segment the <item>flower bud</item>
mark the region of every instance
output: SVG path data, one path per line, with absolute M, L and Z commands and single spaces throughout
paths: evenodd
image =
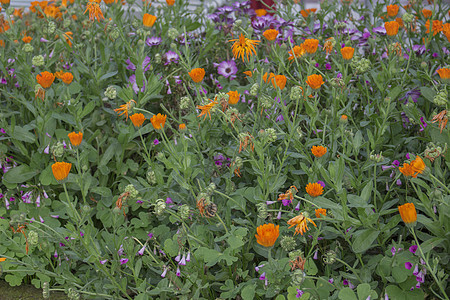
M 328 250 L 323 256 L 323 260 L 325 264 L 333 264 L 336 260 L 337 256 L 335 252 L 332 250 Z
M 167 33 L 168 37 L 172 40 L 175 40 L 179 35 L 179 33 L 177 29 L 173 28 L 169 28 L 168 32 Z
M 180 109 L 188 109 L 190 105 L 191 101 L 190 103 L 190 98 L 185 96 L 183 97 L 181 97 L 180 102 Z
M 113 86 L 108 86 L 104 93 L 106 97 L 107 97 L 112 100 L 116 98 L 117 94 L 117 91 L 115 87 Z
M 133 22 L 131 23 L 133 27 L 138 28 L 140 27 L 141 22 L 139 20 L 135 19 L 131 21 Z
M 446 90 L 444 89 L 437 93 L 433 100 L 434 104 L 436 104 L 438 106 L 445 106 L 447 104 L 448 98 L 448 94 Z
M 118 28 L 116 27 L 110 32 L 109 36 L 114 42 L 118 37 L 119 39 L 120 33 L 120 32 Z
M 291 88 L 290 96 L 290 100 L 292 101 L 296 101 L 300 100 L 303 93 L 303 91 L 299 86 L 295 86 Z
M 136 189 L 133 184 L 130 184 L 125 187 L 125 192 L 128 193 L 129 193 L 129 197 L 132 199 L 136 198 L 137 197 L 139 193 Z
M 297 269 L 293 272 L 292 277 L 292 284 L 297 286 L 302 284 L 306 277 L 306 273 L 302 270 L 301 269 Z
M 284 250 L 287 252 L 294 250 L 297 245 L 296 242 L 295 238 L 291 236 L 285 236 L 281 239 L 280 244 L 281 246 L 283 250 Z
M 403 14 L 402 19 L 404 23 L 411 23 L 413 21 L 414 17 L 412 14 L 406 12 L 406 13 Z
M 250 95 L 252 96 L 256 96 L 258 93 L 259 88 L 259 84 L 258 83 L 254 83 L 256 84 L 253 84 L 250 90 Z
M 48 32 L 49 34 L 53 34 L 55 32 L 56 28 L 56 23 L 52 21 L 51 20 L 48 24 Z
M 258 216 L 260 218 L 264 220 L 265 219 L 268 217 L 268 210 L 267 205 L 263 202 L 261 202 L 256 205 Z
M 164 200 L 163 199 L 159 199 L 156 201 L 155 208 L 155 214 L 159 216 L 163 214 L 166 208 L 166 204 Z
M 31 245 L 35 246 L 36 245 L 39 243 L 39 234 L 36 232 L 32 230 L 28 233 L 28 240 L 30 244 Z
M 162 62 L 162 57 L 160 53 L 156 53 L 154 57 L 155 63 L 158 64 Z
M 146 175 L 146 179 L 149 184 L 152 185 L 156 184 L 157 180 L 156 182 L 156 176 L 154 171 L 153 170 L 149 170 Z
M 49 282 L 44 282 L 42 287 L 43 289 L 42 294 L 43 292 L 42 297 L 45 299 L 50 299 Z
M 32 64 L 35 66 L 39 67 L 44 65 L 44 57 L 41 55 L 37 55 L 32 58 Z
M 182 205 L 179 209 L 179 215 L 182 220 L 187 220 L 190 216 L 190 207 L 187 205 L 186 204 Z
M 56 143 L 58 144 L 53 145 L 51 149 L 52 154 L 56 157 L 62 157 L 64 153 L 64 147 L 63 143 L 59 142 Z
M 23 51 L 27 53 L 32 52 L 34 51 L 34 47 L 30 44 L 25 44 L 22 48 Z
M 425 69 L 429 66 L 428 65 L 424 60 L 423 63 L 422 61 L 420 65 L 421 67 L 421 68 Z
M 70 289 L 69 287 L 67 296 L 69 300 L 79 300 L 80 298 L 80 297 L 79 293 L 75 290 L 71 288 Z

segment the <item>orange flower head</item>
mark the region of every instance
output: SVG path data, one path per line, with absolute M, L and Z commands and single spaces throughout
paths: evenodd
M 169 6 L 173 6 L 175 2 L 175 0 L 166 0 L 167 5 Z
M 312 8 L 312 9 L 301 10 L 300 12 L 303 17 L 306 18 L 310 15 L 308 14 L 314 13 L 318 10 L 316 8 Z
M 245 71 L 243 72 L 246 76 L 251 77 L 252 77 L 252 71 Z
M 251 57 L 254 53 L 256 55 L 255 45 L 256 45 L 261 42 L 258 40 L 251 40 L 247 38 L 241 33 L 238 39 L 229 40 L 229 42 L 234 42 L 234 43 L 232 47 L 232 51 L 235 58 L 237 58 L 241 57 L 243 62 L 244 62 L 244 57 L 246 57 L 248 62 L 250 55 Z
M 23 42 L 26 43 L 30 43 L 33 38 L 30 36 L 24 36 L 22 39 Z
M 145 13 L 143 16 L 143 25 L 146 27 L 152 27 L 154 24 L 157 18 L 156 16 Z
M 394 17 L 398 14 L 399 8 L 399 6 L 394 4 L 395 5 L 388 5 L 387 8 L 387 12 L 388 16 L 393 17 Z
M 317 218 L 321 218 L 321 215 L 326 216 L 326 209 L 318 208 L 320 209 L 315 209 L 315 214 Z
M 68 72 L 64 72 L 60 78 L 65 84 L 70 84 L 72 82 L 73 78 L 73 77 L 72 73 Z
M 237 104 L 240 98 L 240 93 L 239 95 L 238 91 L 230 91 L 227 93 L 229 96 L 228 104 L 233 105 Z
M 54 81 L 55 77 L 53 74 L 47 71 L 43 71 L 45 72 L 42 72 L 36 76 L 36 79 L 39 85 L 40 84 L 45 89 L 50 87 Z
M 324 44 L 323 49 L 324 50 L 325 50 L 327 55 L 331 54 L 331 52 L 336 42 L 335 41 L 334 37 L 331 37 L 327 39 Z
M 427 19 L 431 17 L 432 15 L 432 11 L 428 9 L 423 9 L 422 12 L 423 16 Z
M 132 100 L 131 100 L 126 103 L 122 105 L 117 109 L 114 109 L 114 111 L 118 113 L 121 112 L 119 115 L 120 116 L 124 114 L 126 115 L 126 121 L 128 118 L 130 110 L 132 110 L 133 109 L 135 104 L 136 104 L 136 101 Z
M 312 224 L 316 227 L 317 227 L 313 220 L 312 220 L 306 216 L 301 213 L 299 215 L 287 221 L 287 224 L 291 226 L 288 228 L 293 228 L 291 227 L 296 226 L 294 235 L 299 234 L 300 232 L 301 235 L 308 230 L 307 222 L 313 223 Z
M 57 162 L 52 165 L 52 171 L 55 178 L 59 183 L 67 178 L 70 171 L 72 165 L 71 163 L 61 162 Z
M 450 68 L 440 68 L 442 69 L 438 69 L 437 72 L 439 75 L 441 79 L 450 79 Z
M 349 60 L 352 59 L 352 58 L 354 54 L 355 49 L 351 47 L 343 47 L 345 48 L 341 48 L 341 52 L 342 56 L 345 60 Z
M 443 28 L 442 30 L 448 41 L 449 43 L 450 41 L 450 23 L 445 23 L 444 25 L 443 23 Z
M 313 74 L 313 75 L 308 76 L 307 79 L 306 83 L 313 89 L 319 89 L 324 83 L 323 78 L 322 80 L 322 75 Z
M 317 183 L 308 183 L 306 187 L 306 192 L 312 197 L 317 197 L 323 194 L 323 187 L 321 184 Z
M 288 58 L 289 60 L 293 60 L 294 58 L 298 58 L 303 56 L 307 50 L 304 49 L 303 44 L 299 46 L 298 45 L 294 46 L 293 49 L 288 52 L 290 56 Z
M 191 72 L 188 73 L 191 78 L 194 82 L 198 83 L 202 81 L 205 75 L 205 70 L 202 68 L 194 68 L 196 69 L 192 69 Z
M 415 178 L 418 174 L 422 174 L 424 171 L 426 167 L 426 166 L 423 160 L 420 156 L 416 156 L 416 158 L 410 163 L 411 167 L 414 172 Z
M 211 121 L 211 117 L 210 110 L 219 102 L 210 100 L 211 102 L 208 104 L 201 106 L 197 106 L 197 108 L 202 110 L 199 116 L 198 114 L 198 117 L 200 117 L 204 115 L 205 116 L 204 120 L 208 114 L 209 116 Z
M 138 128 L 142 126 L 145 120 L 145 116 L 141 113 L 136 113 L 132 115 L 131 114 L 130 119 L 135 127 Z
M 0 262 L 3 262 L 7 259 L 3 257 L 1 259 L 0 257 Z
M 443 31 L 443 22 L 438 20 L 433 20 L 432 24 L 432 28 L 433 36 L 434 36 L 440 32 Z M 425 25 L 425 26 L 427 29 L 426 33 L 429 33 L 430 31 L 430 20 L 428 19 Z
M 389 21 L 391 22 L 385 22 L 384 25 L 386 32 L 388 36 L 393 36 L 397 35 L 398 31 L 400 26 L 398 22 L 394 21 Z
M 90 21 L 94 21 L 96 18 L 99 23 L 101 19 L 104 19 L 104 17 L 100 7 L 99 4 L 102 1 L 100 0 L 89 0 L 89 2 L 86 7 L 84 14 L 89 11 L 89 19 Z
M 434 116 L 432 119 L 432 123 L 439 122 L 440 133 L 442 133 L 443 129 L 445 128 L 448 121 L 447 110 L 444 110 Z
M 319 158 L 326 154 L 327 150 L 327 148 L 323 146 L 313 146 L 311 149 L 312 154 L 316 157 Z
M 181 123 L 180 125 L 179 123 L 179 130 L 181 131 L 185 131 L 187 128 L 185 123 Z
M 341 116 L 340 120 L 344 122 L 347 122 L 348 120 L 348 116 L 344 114 L 342 115 Z
M 63 35 L 63 36 L 68 44 L 69 44 L 70 48 L 71 46 L 72 48 L 73 32 L 68 31 L 70 32 L 65 32 Z
M 113 4 L 115 1 L 116 0 L 103 0 L 105 4 L 109 6 Z
M 279 225 L 275 226 L 274 224 L 270 223 L 268 224 L 260 225 L 257 229 L 257 233 L 255 236 L 257 240 L 257 243 L 265 247 L 272 247 L 275 243 L 279 236 Z
M 402 19 L 403 18 L 396 18 L 395 20 L 399 25 L 400 28 L 403 28 L 404 27 L 404 23 Z
M 399 206 L 398 205 L 399 212 L 403 221 L 406 225 L 415 225 L 415 223 L 417 220 L 417 212 L 413 203 L 406 203 L 406 204 Z
M 279 33 L 279 31 L 275 29 L 269 29 L 265 31 L 264 31 L 263 35 L 268 41 L 272 41 L 276 39 Z
M 287 80 L 286 76 L 282 75 L 276 75 L 272 81 L 274 88 L 278 87 L 282 90 L 284 89 L 286 84 Z
M 267 13 L 268 12 L 264 9 L 256 9 L 255 12 L 258 17 L 265 16 Z
M 81 143 L 83 138 L 83 134 L 82 132 L 74 133 L 76 132 L 72 132 L 68 134 L 68 136 L 72 145 L 75 147 L 79 146 Z
M 150 120 L 154 128 L 154 129 L 158 130 L 165 127 L 164 126 L 166 121 L 167 116 L 162 114 L 158 113 L 158 115 L 153 115 L 153 116 Z
M 407 177 L 411 176 L 413 177 L 417 177 L 415 176 L 414 175 L 414 170 L 413 170 L 411 165 L 407 163 L 404 163 L 402 167 L 399 167 L 399 171 L 405 176 Z
M 271 72 L 269 75 L 269 77 L 266 76 L 268 76 L 268 72 L 267 72 L 263 75 L 263 79 L 265 83 L 268 83 L 269 81 L 273 83 L 274 86 L 276 85 L 272 82 L 274 81 L 275 74 Z
M 303 46 L 308 53 L 313 54 L 317 51 L 318 46 L 319 42 L 317 39 L 306 39 L 303 44 Z

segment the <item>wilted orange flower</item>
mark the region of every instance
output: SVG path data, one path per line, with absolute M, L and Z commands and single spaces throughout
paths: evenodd
M 427 9 L 423 9 L 422 11 L 422 15 L 423 14 L 425 18 L 430 18 L 432 15 L 432 11 Z
M 137 102 L 133 100 L 129 100 L 126 104 L 121 105 L 118 109 L 114 109 L 114 111 L 118 113 L 121 112 L 123 112 L 118 115 L 120 116 L 124 114 L 126 115 L 126 120 L 128 119 L 129 111 L 133 108 L 136 103 Z
M 319 42 L 317 39 L 306 39 L 303 43 L 303 47 L 308 53 L 313 54 L 317 51 L 318 46 Z
M 311 149 L 312 154 L 316 157 L 318 158 L 321 157 L 326 154 L 327 150 L 327 148 L 323 146 L 313 146 Z
M 385 22 L 384 25 L 386 32 L 388 36 L 393 36 L 397 35 L 398 31 L 400 26 L 398 22 L 394 21 L 389 21 L 391 22 Z
M 182 131 L 186 130 L 187 128 L 186 129 L 186 124 L 185 123 L 181 123 L 180 125 L 179 123 L 179 130 Z
M 68 44 L 69 44 L 70 47 L 72 47 L 73 33 L 69 31 L 70 32 L 65 32 L 63 35 L 63 36 Z
M 287 58 L 290 60 L 292 60 L 297 57 L 297 58 L 302 56 L 304 55 L 306 51 L 303 46 L 303 44 L 299 46 L 298 45 L 294 46 L 293 49 L 288 52 L 291 55 Z
M 313 220 L 304 216 L 301 212 L 299 215 L 293 218 L 288 221 L 287 222 L 288 225 L 292 225 L 288 228 L 293 228 L 291 227 L 296 226 L 294 235 L 300 233 L 301 235 L 308 230 L 307 222 L 313 223 L 312 224 L 316 227 L 317 227 Z
M 438 20 L 433 20 L 432 25 L 433 36 L 434 36 L 440 32 L 443 31 L 443 22 Z M 425 25 L 425 26 L 427 29 L 426 33 L 429 33 L 430 31 L 430 20 L 428 19 Z
M 166 0 L 167 5 L 169 6 L 173 6 L 175 2 L 175 0 Z
M 14 16 L 20 18 L 22 18 L 23 9 L 22 8 L 20 9 L 14 9 L 13 17 Z M 1 8 L 0 11 L 1 13 Z
M 397 18 L 394 20 L 398 23 L 401 28 L 405 27 L 404 26 L 404 24 L 402 18 Z
M 267 13 L 268 12 L 264 9 L 256 9 L 255 12 L 258 17 L 265 16 Z
M 393 17 L 394 17 L 398 14 L 399 8 L 399 6 L 397 5 L 388 5 L 387 8 L 387 12 L 388 16 Z
M 82 141 L 83 137 L 83 133 L 82 132 L 74 133 L 76 132 L 72 132 L 68 134 L 68 136 L 72 145 L 75 146 L 75 147 L 80 145 Z
M 448 121 L 447 110 L 443 110 L 438 114 L 433 117 L 432 122 L 432 123 L 439 122 L 440 133 L 442 133 L 443 129 L 445 128 Z
M 442 69 L 438 69 L 437 72 L 439 75 L 441 79 L 450 79 L 450 68 L 440 68 Z
M 103 0 L 105 4 L 109 6 L 110 5 L 114 3 L 116 1 L 114 0 Z
M 263 76 L 263 79 L 265 83 L 268 83 L 269 81 L 273 81 L 273 79 L 275 76 L 275 74 L 271 72 L 269 75 L 269 76 L 267 79 L 268 73 L 267 71 Z
M 71 163 L 61 162 L 57 162 L 52 165 L 52 171 L 54 176 L 57 181 L 62 181 L 66 179 L 67 178 L 70 171 L 72 165 Z
M 325 50 L 327 55 L 329 55 L 331 52 L 333 48 L 333 45 L 335 41 L 333 37 L 331 37 L 327 39 L 324 44 L 323 49 L 324 50 Z
M 26 43 L 30 43 L 33 38 L 30 36 L 24 36 L 22 39 L 23 42 Z
M 154 128 L 154 129 L 158 130 L 165 127 L 164 126 L 166 121 L 167 116 L 159 113 L 157 115 L 153 115 L 153 116 L 150 120 Z
M 192 69 L 191 72 L 188 73 L 191 78 L 194 82 L 198 83 L 202 81 L 205 75 L 205 70 L 202 68 L 194 68 L 196 69 Z
M 152 27 L 154 24 L 157 18 L 156 16 L 145 13 L 143 16 L 143 25 L 147 27 Z
M 60 78 L 64 83 L 69 84 L 72 82 L 73 78 L 73 77 L 72 73 L 68 72 L 64 72 Z
M 251 40 L 247 38 L 241 33 L 239 39 L 238 39 L 229 40 L 229 42 L 234 42 L 233 46 L 232 47 L 232 51 L 235 58 L 237 58 L 241 57 L 243 62 L 244 62 L 244 56 L 246 57 L 248 62 L 249 56 L 250 55 L 251 57 L 254 53 L 256 56 L 256 51 L 254 45 L 256 45 L 261 41 L 257 40 Z
M 35 76 L 38 83 L 39 84 L 44 88 L 49 88 L 52 84 L 55 78 L 55 76 L 51 73 L 47 71 L 45 71 Z
M 4 40 L 0 40 L 0 47 L 5 47 L 5 43 Z
M 243 73 L 249 77 L 252 77 L 252 72 L 250 71 L 244 71 Z
M 201 106 L 197 106 L 197 108 L 202 110 L 199 116 L 198 114 L 198 117 L 200 117 L 204 115 L 205 116 L 204 120 L 208 114 L 209 116 L 211 121 L 211 117 L 210 110 L 219 102 L 210 100 L 211 102 L 208 104 Z
M 269 29 L 265 31 L 264 31 L 263 35 L 267 40 L 271 41 L 276 39 L 279 33 L 279 31 L 275 29 Z
M 323 78 L 322 80 L 322 75 L 313 74 L 313 75 L 308 76 L 307 79 L 306 83 L 313 89 L 319 89 L 324 83 Z
M 89 19 L 90 21 L 94 21 L 96 18 L 99 23 L 101 19 L 104 19 L 104 17 L 100 7 L 99 4 L 102 1 L 100 0 L 89 0 L 89 2 L 86 7 L 84 14 L 88 11 L 89 11 Z
M 326 216 L 326 209 L 318 208 L 320 209 L 315 209 L 315 214 L 317 218 L 321 218 L 321 215 Z
M 406 225 L 413 225 L 417 220 L 417 212 L 413 203 L 405 203 L 404 205 L 398 206 L 398 209 L 400 214 L 403 221 Z
M 426 167 L 425 163 L 424 162 L 420 156 L 416 156 L 416 158 L 410 163 L 411 167 L 414 172 L 416 176 L 414 176 L 415 178 L 418 174 L 422 174 Z
M 65 71 L 61 70 L 54 73 L 54 74 L 57 79 L 61 79 L 62 75 L 63 77 L 64 72 Z
M 240 98 L 240 93 L 239 95 L 238 91 L 230 91 L 227 93 L 229 96 L 228 104 L 233 105 L 237 104 Z
M 310 13 L 314 13 L 318 10 L 316 8 L 312 8 L 312 9 L 301 10 L 300 12 L 303 17 L 306 18 L 308 17 Z
M 145 120 L 145 116 L 141 113 L 136 113 L 132 115 L 131 114 L 130 119 L 135 127 L 138 128 L 142 126 Z
M 306 191 L 310 196 L 315 197 L 319 196 L 323 194 L 323 187 L 321 184 L 317 183 L 308 183 L 306 187 Z
M 272 247 L 275 243 L 279 236 L 279 225 L 275 226 L 274 224 L 270 223 L 268 224 L 260 225 L 257 229 L 257 233 L 255 236 L 257 240 L 257 243 L 265 247 Z
M 343 47 L 345 48 L 341 48 L 341 51 L 340 49 L 343 58 L 346 60 L 348 60 L 352 59 L 352 58 L 354 54 L 355 49 L 351 47 Z
M 410 176 L 415 177 L 418 175 L 414 176 L 414 171 L 409 163 L 404 163 L 402 167 L 399 167 L 399 171 L 405 176 L 408 177 Z
M 297 191 L 298 193 L 298 188 L 297 190 L 296 186 L 292 185 L 286 192 L 279 195 L 277 201 L 281 201 L 289 199 L 289 200 L 293 200 L 294 198 L 294 193 L 295 195 Z

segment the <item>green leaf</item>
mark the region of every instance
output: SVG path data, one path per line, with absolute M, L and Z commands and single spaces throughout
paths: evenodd
M 419 88 L 423 97 L 432 102 L 433 102 L 434 98 L 436 94 L 436 92 L 432 89 L 428 87 L 424 86 Z
M 99 82 L 100 82 L 111 77 L 112 77 L 118 73 L 118 71 L 112 71 L 114 72 L 110 72 L 105 74 L 99 78 Z
M 318 269 L 313 259 L 311 258 L 310 258 L 305 262 L 304 269 L 306 274 L 312 276 L 316 275 L 318 271 Z
M 372 229 L 365 229 L 367 230 L 362 230 L 355 232 L 354 236 L 356 236 L 353 241 L 352 248 L 355 253 L 362 253 L 364 252 L 371 247 L 373 243 L 379 235 L 379 231 Z
M 22 282 L 23 277 L 19 277 L 18 275 L 13 275 L 9 274 L 5 276 L 5 280 L 11 285 L 9 286 L 20 286 Z
M 242 300 L 243 299 L 254 299 L 255 293 L 255 286 L 253 283 L 252 285 L 248 285 L 244 287 L 241 291 Z M 278 297 L 277 298 L 278 300 Z M 284 297 L 283 298 L 284 300 Z
M 89 101 L 87 105 L 84 108 L 82 112 L 79 117 L 81 119 L 82 119 L 87 115 L 93 111 L 96 106 L 96 105 L 95 101 Z
M 22 127 L 16 125 L 14 128 L 14 130 L 8 130 L 8 132 L 7 133 L 14 139 L 29 143 L 31 143 L 35 142 L 35 135 L 29 132 L 29 130 L 25 129 Z
M 81 90 L 81 85 L 77 82 L 72 82 L 68 87 L 69 93 L 72 95 L 79 93 Z
M 339 299 L 344 300 L 358 300 L 353 290 L 348 287 L 341 289 L 338 295 Z
M 6 173 L 3 177 L 3 181 L 9 183 L 22 183 L 34 177 L 39 172 L 36 170 L 31 170 L 29 166 L 25 165 L 20 165 L 20 166 L 13 168 Z
M 395 88 L 390 91 L 389 96 L 391 99 L 391 101 L 397 100 L 396 99 L 402 91 L 402 87 L 400 86 L 396 86 Z
M 365 300 L 371 293 L 371 288 L 369 284 L 367 283 L 362 283 L 357 286 L 357 294 L 359 299 L 361 300 Z
M 57 183 L 56 179 L 55 179 L 52 171 L 51 164 L 49 164 L 41 173 L 39 177 L 39 180 L 41 184 L 46 186 L 51 184 L 55 184 Z
M 397 283 L 401 283 L 405 281 L 409 275 L 410 271 L 411 270 L 406 269 L 403 264 L 402 265 L 395 267 L 392 270 L 392 275 Z

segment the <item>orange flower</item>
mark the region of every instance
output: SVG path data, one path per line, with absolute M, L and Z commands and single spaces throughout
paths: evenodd
M 346 60 L 348 60 L 352 59 L 352 58 L 354 54 L 355 49 L 351 47 L 343 47 L 345 48 L 341 48 L 341 51 L 340 49 L 343 58 Z
M 270 223 L 268 224 L 260 225 L 257 229 L 257 233 L 255 236 L 257 240 L 257 243 L 265 247 L 272 247 L 275 243 L 279 236 L 279 225 L 275 226 L 274 224 Z
M 55 178 L 59 182 L 64 180 L 67 178 L 70 171 L 72 165 L 71 163 L 61 162 L 57 162 L 52 165 L 52 171 Z
M 440 32 L 443 31 L 443 22 L 438 20 L 433 20 L 432 25 L 433 36 L 434 36 Z M 427 29 L 426 33 L 429 33 L 430 31 L 430 20 L 428 19 L 425 25 L 425 26 Z
M 450 79 L 450 68 L 440 68 L 442 69 L 438 69 L 437 72 L 439 75 L 441 79 Z
M 306 187 L 306 191 L 310 196 L 315 197 L 319 196 L 323 194 L 323 187 L 321 184 L 317 183 L 308 183 Z
M 256 9 L 255 12 L 258 17 L 265 16 L 267 13 L 268 12 L 264 9 Z
M 414 224 L 417 220 L 417 212 L 413 203 L 406 203 L 406 204 L 399 206 L 398 207 L 399 212 L 403 221 L 406 225 L 414 225 Z
M 399 25 L 400 27 L 404 27 L 404 24 L 402 18 L 396 18 L 395 20 Z
M 83 133 L 81 132 L 78 133 L 72 132 L 68 134 L 68 136 L 72 145 L 75 147 L 80 145 L 82 141 L 83 137 Z
M 243 62 L 244 62 L 244 54 L 247 59 L 248 62 L 249 58 L 249 54 L 251 57 L 254 53 L 256 56 L 256 51 L 254 46 L 258 44 L 261 41 L 257 40 L 251 40 L 247 38 L 241 33 L 239 39 L 228 40 L 230 41 L 228 42 L 234 42 L 233 46 L 232 47 L 232 51 L 235 58 L 237 58 L 241 57 Z
M 180 125 L 179 123 L 179 130 L 182 131 L 186 130 L 187 128 L 186 129 L 186 124 L 185 123 L 181 123 Z
M 23 42 L 26 43 L 30 43 L 33 38 L 30 36 L 24 36 L 22 39 Z
M 443 129 L 445 128 L 448 121 L 447 110 L 444 110 L 434 116 L 432 120 L 432 123 L 439 122 L 440 133 L 442 133 Z
M 301 12 L 300 12 L 303 17 L 306 18 L 308 17 L 310 13 L 314 13 L 318 10 L 316 8 L 312 8 L 312 9 L 301 10 Z
M 417 177 L 415 176 L 414 175 L 414 171 L 409 163 L 405 163 L 404 162 L 403 167 L 399 167 L 399 171 L 405 176 L 407 177 L 411 176 L 413 177 Z
M 175 2 L 175 0 L 166 0 L 167 5 L 169 6 L 173 6 Z
M 0 257 L 0 262 L 3 262 L 7 259 L 3 257 L 1 259 Z
M 36 76 L 36 79 L 38 83 L 39 84 L 44 88 L 49 88 L 52 84 L 55 78 L 55 76 L 51 73 L 47 71 L 43 71 L 45 72 L 42 72 Z
M 143 25 L 147 27 L 152 27 L 154 24 L 157 18 L 156 16 L 145 13 L 143 16 Z
M 64 72 L 60 78 L 64 83 L 69 84 L 72 82 L 73 78 L 73 77 L 72 73 L 68 72 Z
M 384 25 L 385 28 L 388 36 L 393 36 L 397 35 L 398 31 L 400 26 L 398 22 L 394 21 L 389 21 L 391 22 L 385 22 Z
M 300 233 L 301 235 L 308 230 L 307 223 L 308 222 L 312 223 L 315 227 L 317 227 L 314 221 L 300 213 L 301 214 L 293 218 L 288 221 L 287 222 L 288 225 L 292 225 L 288 228 L 293 228 L 291 227 L 296 226 L 294 235 Z
M 288 60 L 292 60 L 297 57 L 297 58 L 303 56 L 307 50 L 304 49 L 303 44 L 299 46 L 298 45 L 294 46 L 292 50 L 288 52 L 291 55 L 288 58 Z
M 420 156 L 416 156 L 416 158 L 410 163 L 411 167 L 414 172 L 415 178 L 418 174 L 422 174 L 426 167 L 425 163 L 424 162 Z
M 88 11 L 89 11 L 89 19 L 90 21 L 94 21 L 96 18 L 99 23 L 100 21 L 100 19 L 104 19 L 104 17 L 100 7 L 99 4 L 102 1 L 100 0 L 89 0 L 89 2 L 86 7 L 84 14 Z
M 348 120 L 348 116 L 344 114 L 340 116 L 342 117 L 340 119 L 343 121 L 347 121 Z
M 277 86 L 282 90 L 284 89 L 287 81 L 287 78 L 283 75 L 276 75 L 273 80 L 272 83 L 275 89 L 276 85 Z
M 250 71 L 244 71 L 243 73 L 249 77 L 252 77 L 252 72 Z
M 432 11 L 427 9 L 423 9 L 422 12 L 422 13 L 424 16 L 424 17 L 428 19 L 429 18 L 432 16 Z
M 268 81 L 271 81 L 273 84 L 275 86 L 273 82 L 275 75 L 275 74 L 271 72 L 269 75 L 269 78 L 267 78 L 268 73 L 267 72 L 263 75 L 263 79 L 265 83 L 268 83 Z
M 70 32 L 65 32 L 63 35 L 63 36 L 68 44 L 69 44 L 70 47 L 72 47 L 72 43 L 73 37 L 72 38 L 73 33 L 69 31 Z
M 135 127 L 138 128 L 142 126 L 145 120 L 145 116 L 141 113 L 136 113 L 131 116 L 130 115 L 130 119 Z
M 200 117 L 204 115 L 205 116 L 204 120 L 208 114 L 209 116 L 211 121 L 211 117 L 210 110 L 219 102 L 210 100 L 211 102 L 209 104 L 201 106 L 197 106 L 197 108 L 202 110 L 199 116 L 198 114 L 198 117 Z
M 114 0 L 104 0 L 104 3 L 109 6 L 110 5 L 114 3 Z
M 315 214 L 317 218 L 321 218 L 321 215 L 326 216 L 326 209 L 319 208 L 321 209 L 315 209 Z
M 236 91 L 230 91 L 227 93 L 229 96 L 228 104 L 233 105 L 237 104 L 240 98 L 240 94 Z
M 264 31 L 263 35 L 268 41 L 272 41 L 276 39 L 279 33 L 279 31 L 275 29 L 269 29 L 265 31 Z
M 198 83 L 202 81 L 205 75 L 205 70 L 202 68 L 194 68 L 196 69 L 192 69 L 191 72 L 188 73 L 191 78 L 194 82 Z
M 335 40 L 333 39 L 335 38 L 331 37 L 327 39 L 324 44 L 323 49 L 324 50 L 326 50 L 326 54 L 329 55 L 331 52 L 333 48 L 333 44 Z
M 326 154 L 327 150 L 327 148 L 323 146 L 313 146 L 311 149 L 312 154 L 316 157 L 318 158 L 321 157 Z
M 448 41 L 450 42 L 450 23 L 445 23 L 443 26 L 443 30 L 442 30 Z
M 321 75 L 314 74 L 309 76 L 308 75 L 306 83 L 313 89 L 319 89 L 324 83 L 324 82 Z
M 154 129 L 158 130 L 164 127 L 166 120 L 167 116 L 162 114 L 158 113 L 158 115 L 153 115 L 153 116 L 150 120 L 154 128 Z
M 319 42 L 317 39 L 306 39 L 303 44 L 303 46 L 307 53 L 314 54 L 317 50 Z
M 136 103 L 134 100 L 130 100 L 125 104 L 121 105 L 118 109 L 114 109 L 114 111 L 118 113 L 121 112 L 123 112 L 118 115 L 120 116 L 124 114 L 126 115 L 126 119 L 128 119 L 129 111 L 133 108 Z
M 394 17 L 398 14 L 399 8 L 399 6 L 397 5 L 388 5 L 387 8 L 387 12 L 388 16 L 393 17 Z

